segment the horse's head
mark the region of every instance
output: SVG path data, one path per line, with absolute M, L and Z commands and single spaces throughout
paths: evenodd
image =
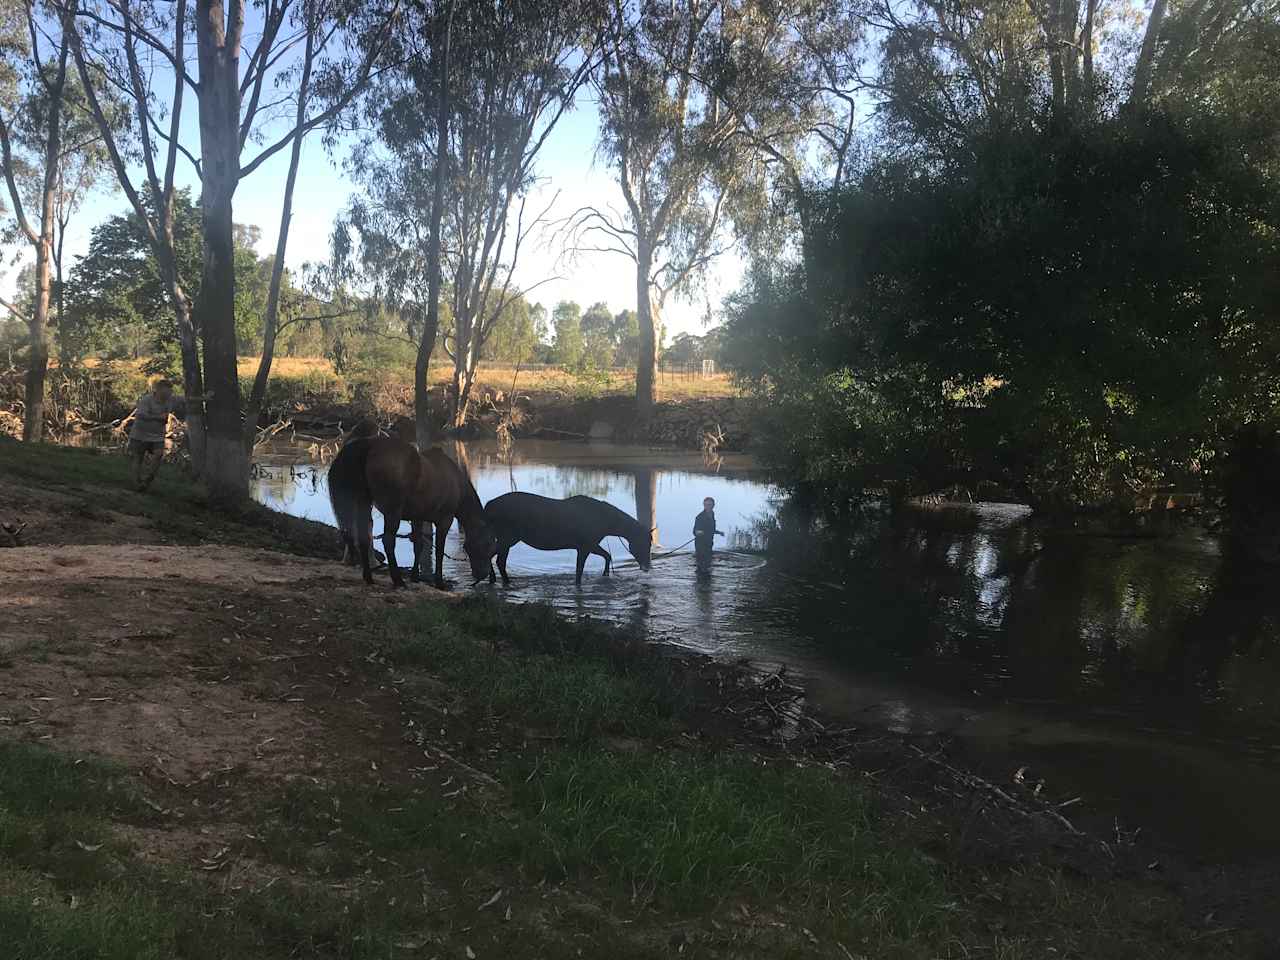
M 646 529 L 639 525 L 635 533 L 628 538 L 628 549 L 642 570 L 647 571 L 651 568 L 651 547 L 656 529 Z
M 497 539 L 492 530 L 484 523 L 473 523 L 470 529 L 466 530 L 464 544 L 475 582 L 478 583 L 489 576 L 491 560 L 498 553 Z

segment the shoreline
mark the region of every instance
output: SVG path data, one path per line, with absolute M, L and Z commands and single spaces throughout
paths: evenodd
M 289 895 L 311 896 L 334 879 L 352 883 L 360 914 L 394 942 L 431 942 L 434 950 L 501 949 L 508 956 L 561 955 L 580 935 L 625 957 L 689 952 L 702 956 L 954 956 L 1011 945 L 1007 956 L 1071 955 L 1105 957 L 1262 956 L 1278 942 L 1249 903 L 1222 904 L 1222 882 L 1170 861 L 1152 872 L 1144 839 L 1081 837 L 1049 798 L 982 778 L 951 754 L 945 738 L 908 738 L 838 727 L 800 701 L 789 678 L 682 652 L 657 655 L 622 630 L 568 621 L 543 609 L 467 599 L 438 602 L 435 591 L 366 591 L 335 561 L 299 560 L 298 572 L 256 583 L 254 570 L 280 568 L 276 550 L 304 558 L 335 556 L 328 528 L 253 507 L 237 518 L 215 515 L 169 470 L 150 498 L 128 492 L 125 463 L 85 452 L 0 443 L 0 501 L 32 518 L 18 560 L 0 559 L 9 596 L 30 595 L 9 632 L 44 637 L 33 646 L 4 650 L 0 688 L 8 697 L 105 656 L 124 686 L 72 698 L 64 685 L 50 689 L 65 723 L 0 724 L 6 763 L 57 765 L 61 756 L 95 757 L 80 766 L 169 810 L 182 810 L 183 797 L 204 790 L 260 840 L 228 836 L 217 804 L 186 821 L 147 810 L 112 811 L 100 827 L 111 861 L 147 886 L 158 863 L 201 898 L 211 878 L 233 878 L 234 895 L 261 912 L 274 877 L 286 876 Z M 256 716 L 315 728 L 305 739 L 254 740 L 242 721 L 198 720 L 187 740 L 189 771 L 164 780 L 81 722 L 128 702 L 164 704 L 165 679 L 140 672 L 155 656 L 173 662 L 169 675 L 194 697 L 231 697 Z M 444 914 L 388 907 L 381 885 L 365 886 L 345 863 L 383 875 L 378 856 L 426 863 Z M 69 861 L 87 854 L 65 841 L 40 855 L 23 853 L 14 861 L 95 910 L 108 891 L 69 872 Z M 175 619 L 117 641 L 96 637 L 142 584 Z M 341 794 L 346 811 L 318 863 L 270 831 L 324 837 L 334 826 L 316 803 Z M 674 846 L 645 847 L 663 828 L 646 813 L 653 805 L 719 839 L 707 848 L 691 833 Z M 200 824 L 225 840 L 231 854 L 187 858 L 165 855 Z M 239 571 L 234 582 L 183 568 L 220 550 Z M 815 798 L 863 822 L 863 847 L 852 847 Z M 79 603 L 70 633 L 52 633 L 35 610 Z M 392 807 L 415 811 L 426 833 L 375 829 Z M 466 822 L 475 843 L 463 855 L 442 840 L 441 825 Z M 875 890 L 846 869 L 849 856 L 874 863 Z M 1236 895 L 1260 894 L 1273 879 L 1265 872 L 1250 885 L 1235 877 Z M 750 809 L 752 821 L 791 825 L 765 837 L 736 817 Z M 885 896 L 882 911 L 870 916 L 850 907 L 861 897 Z M 246 772 L 218 774 L 203 788 L 198 767 L 237 769 L 237 750 Z M 698 884 L 688 886 L 676 864 L 694 851 Z M 498 889 L 514 914 L 477 907 Z M 629 840 L 624 849 L 596 836 L 609 823 Z M 19 698 L 0 713 L 28 717 L 35 700 Z M 27 905 L 25 914 L 42 930 L 59 919 Z M 359 729 L 376 730 L 376 747 L 352 745 Z M 741 842 L 751 847 L 749 860 L 720 863 Z M 324 767 L 314 769 L 310 739 L 326 747 Z M 266 949 L 241 930 L 243 956 Z M 260 765 L 281 748 L 280 771 Z M 20 801 L 0 789 L 0 812 Z M 808 866 L 788 866 L 798 843 Z M 35 828 L 44 812 L 18 813 Z M 497 816 L 473 819 L 477 803 Z M 313 910 L 298 917 L 323 928 Z

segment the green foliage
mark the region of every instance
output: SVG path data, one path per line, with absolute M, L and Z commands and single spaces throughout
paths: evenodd
M 604 302 L 596 302 L 581 316 L 580 327 L 583 342 L 582 361 L 585 365 L 597 368 L 606 368 L 612 365 L 616 348 L 613 316 Z
M 238 352 L 242 355 L 253 355 L 261 351 L 271 270 L 274 256 L 259 260 L 252 244 L 237 242 L 234 253 L 234 263 L 236 283 L 235 298 L 235 325 Z M 281 301 L 298 298 L 296 292 L 289 289 L 287 271 L 282 279 Z
M 701 336 L 685 333 L 678 335 L 663 353 L 664 360 L 674 363 L 685 364 L 695 364 L 707 358 L 720 363 L 724 337 L 723 327 L 717 327 Z
M 133 211 L 107 219 L 93 229 L 88 250 L 72 270 L 65 289 L 67 312 L 62 331 L 64 342 L 75 344 L 75 352 L 80 355 L 101 351 L 108 356 L 136 358 L 177 343 L 177 331 L 172 308 L 143 222 Z M 202 265 L 201 216 L 188 191 L 181 191 L 174 199 L 174 242 L 179 272 L 186 284 L 198 284 Z
M 534 317 L 530 305 L 522 295 L 511 298 L 496 318 L 491 332 L 484 346 L 483 359 L 513 364 L 528 363 L 533 357 L 538 340 Z
M 176 376 L 181 368 L 173 310 L 144 224 L 134 212 L 111 217 L 94 228 L 87 253 L 77 263 L 65 283 L 66 313 L 59 336 L 65 352 L 77 357 L 95 353 L 109 357 L 149 357 L 148 373 Z M 237 336 L 242 353 L 252 353 L 260 346 L 271 259 L 259 260 L 253 246 L 257 229 L 237 224 L 235 258 L 237 284 L 236 307 Z M 174 202 L 174 234 L 179 274 L 189 297 L 195 302 L 202 273 L 201 213 L 187 190 L 177 192 Z M 144 202 L 150 210 L 150 195 L 144 195 Z
M 1274 4 L 1247 6 L 1212 0 L 1136 21 L 1122 4 L 1067 1 L 1048 17 L 1014 0 L 958 7 L 873 0 L 859 18 L 875 61 L 875 123 L 854 150 L 832 152 L 830 167 L 790 197 L 804 227 L 794 264 L 759 246 L 750 287 L 732 302 L 726 357 L 760 395 L 766 454 L 792 482 L 837 505 L 870 493 L 897 495 L 990 482 L 1044 508 L 1127 507 L 1135 491 L 1153 484 L 1198 485 L 1242 430 L 1280 427 L 1276 273 L 1266 266 L 1280 254 L 1280 60 L 1280 17 Z M 849 61 L 837 48 L 811 50 L 835 77 Z
M 553 354 L 555 362 L 569 368 L 575 367 L 583 360 L 584 344 L 581 322 L 581 307 L 574 301 L 562 301 L 556 305 L 553 314 L 554 333 Z
M 922 169 L 889 159 L 869 164 L 854 185 L 829 201 L 829 215 L 809 242 L 805 271 L 756 275 L 754 291 L 732 310 L 730 357 L 765 398 L 770 454 L 796 482 L 840 501 L 871 488 L 919 492 L 959 483 L 995 482 L 1043 508 L 1119 504 L 1138 487 L 1192 476 L 1243 422 L 1280 422 L 1279 280 L 1265 265 L 1280 259 L 1280 192 L 1267 166 L 1276 162 L 1276 125 L 1197 112 L 1154 110 L 1068 127 L 974 134 L 948 165 Z

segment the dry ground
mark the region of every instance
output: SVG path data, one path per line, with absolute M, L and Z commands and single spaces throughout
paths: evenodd
M 409 602 L 398 594 L 371 595 L 352 573 L 337 564 L 233 547 L 126 546 L 29 547 L 0 552 L 0 737 L 113 760 L 163 793 L 212 783 L 227 792 L 234 781 L 281 785 L 297 777 L 379 779 L 371 770 L 402 770 L 422 755 L 406 746 L 395 687 L 366 680 L 347 663 L 351 644 L 336 637 L 327 609 L 339 603 L 354 608 Z M 239 845 L 236 825 L 187 816 L 145 834 L 144 855 L 190 863 L 190 851 Z M 446 596 L 424 587 L 418 595 Z

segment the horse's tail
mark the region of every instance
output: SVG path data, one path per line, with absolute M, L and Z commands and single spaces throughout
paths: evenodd
M 369 522 L 371 518 L 372 500 L 365 469 L 370 451 L 370 442 L 366 439 L 357 439 L 346 444 L 331 464 L 328 474 L 328 490 L 333 513 L 344 544 L 353 549 L 357 547 L 370 535 Z

